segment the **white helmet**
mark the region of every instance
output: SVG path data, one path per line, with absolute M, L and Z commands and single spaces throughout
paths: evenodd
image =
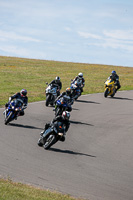
M 67 111 L 63 111 L 62 116 L 64 119 L 69 120 L 70 116 L 70 113 Z
M 78 76 L 81 80 L 83 77 L 83 73 L 80 72 L 78 75 Z
M 58 75 L 55 79 L 56 83 L 59 83 L 60 81 L 60 77 Z

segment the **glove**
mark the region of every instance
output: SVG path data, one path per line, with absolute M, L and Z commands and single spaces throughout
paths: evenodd
M 22 108 L 23 110 L 27 108 L 27 105 L 24 105 Z
M 9 97 L 9 101 L 13 100 L 11 99 L 13 98 Z

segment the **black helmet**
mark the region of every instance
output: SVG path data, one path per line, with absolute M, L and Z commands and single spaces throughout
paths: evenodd
M 21 96 L 24 96 L 24 98 L 27 94 L 27 90 L 26 89 L 22 89 L 20 92 Z

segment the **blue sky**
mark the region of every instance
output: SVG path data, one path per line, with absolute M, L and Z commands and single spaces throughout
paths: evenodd
M 72 62 L 87 63 L 102 64 L 133 67 L 133 0 L 63 0 L 0 0 L 0 55 L 18 57 L 61 61 Z

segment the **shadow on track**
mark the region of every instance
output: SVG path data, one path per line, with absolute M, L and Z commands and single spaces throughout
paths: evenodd
M 95 159 L 96 156 L 91 155 L 78 152 L 70 151 L 72 150 L 63 150 L 55 148 L 50 148 L 49 151 L 52 151 L 62 153 L 75 155 L 79 155 L 83 156 L 94 157 Z
M 90 101 L 82 100 L 76 100 L 76 102 L 89 103 L 100 104 L 99 102 Z
M 111 98 L 113 97 L 109 98 L 112 99 L 116 99 L 125 100 L 129 100 L 133 101 L 133 99 L 128 98 L 116 97 Z
M 18 127 L 23 128 L 36 129 L 42 130 L 44 128 L 40 128 L 33 126 L 25 125 L 19 124 L 9 123 L 10 126 Z
M 70 123 L 75 124 L 86 125 L 91 126 L 95 126 L 91 124 L 78 121 L 71 121 L 70 119 Z

